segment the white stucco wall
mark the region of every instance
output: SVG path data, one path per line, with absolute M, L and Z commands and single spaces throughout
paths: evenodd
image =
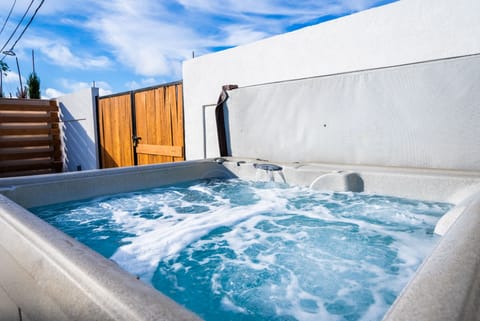
M 366 71 L 319 77 L 241 88 L 230 91 L 225 111 L 227 120 L 231 155 L 287 162 L 321 162 L 366 165 L 480 171 L 480 111 L 480 54 L 461 57 Z
M 385 6 L 372 9 L 303 29 L 232 49 L 200 57 L 184 62 L 183 68 L 184 90 L 186 159 L 196 159 L 217 156 L 216 136 L 211 119 L 213 107 L 202 107 L 216 102 L 222 85 L 229 84 L 236 84 L 242 87 L 257 84 L 376 68 L 480 53 L 480 0 L 403 0 Z M 207 128 L 204 136 L 203 113 L 205 108 L 207 116 Z M 207 147 L 203 145 L 207 139 Z
M 64 160 L 64 171 L 71 171 L 95 169 L 99 168 L 99 162 L 97 144 L 97 136 L 95 100 L 99 93 L 98 88 L 93 87 L 81 90 L 77 92 L 60 97 L 56 99 L 60 109 L 60 115 L 62 135 L 62 140 Z

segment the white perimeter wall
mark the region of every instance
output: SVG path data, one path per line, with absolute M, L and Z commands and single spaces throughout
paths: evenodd
M 330 76 L 326 76 L 241 88 L 230 91 L 225 111 L 228 127 L 227 133 L 231 155 L 275 161 L 298 162 L 321 162 L 351 164 L 480 171 L 480 54 L 458 58 L 437 60 L 429 62 Z
M 185 61 L 183 67 L 185 119 L 186 159 L 195 159 L 218 156 L 215 127 L 213 119 L 213 107 L 203 107 L 216 102 L 222 85 L 229 84 L 236 84 L 242 87 L 257 84 L 383 67 L 480 53 L 480 0 L 402 0 L 397 2 L 324 23 L 243 46 Z M 308 154 L 301 158 L 309 159 Z M 345 159 L 338 162 L 349 162 Z
M 97 136 L 95 100 L 99 93 L 98 88 L 85 88 L 77 92 L 60 97 L 56 99 L 60 109 L 60 115 L 62 135 L 62 140 L 64 160 L 64 171 L 90 170 L 99 168 L 99 163 L 97 147 Z

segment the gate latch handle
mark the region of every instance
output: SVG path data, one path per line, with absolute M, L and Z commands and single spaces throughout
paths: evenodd
M 133 137 L 132 135 L 133 145 L 134 148 L 137 147 L 139 140 L 141 140 L 141 137 L 134 135 Z

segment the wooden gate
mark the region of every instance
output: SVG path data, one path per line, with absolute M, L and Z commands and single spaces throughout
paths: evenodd
M 184 160 L 183 96 L 182 83 L 179 82 L 122 94 L 100 97 L 98 103 L 98 116 L 101 163 L 102 168 L 118 167 L 180 161 Z

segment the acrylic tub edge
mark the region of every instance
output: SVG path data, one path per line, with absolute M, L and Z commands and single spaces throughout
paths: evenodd
M 338 179 L 325 180 L 323 185 L 316 185 L 315 189 L 331 191 L 350 191 L 358 189 L 358 182 L 352 185 L 344 182 L 341 177 L 347 174 L 355 174 L 362 182 L 362 191 L 368 193 L 389 195 L 429 201 L 444 202 L 456 204 L 473 192 L 476 188 L 480 188 L 480 172 L 442 170 L 432 169 L 403 168 L 334 164 L 306 163 L 282 163 L 274 162 L 282 167 L 282 173 L 288 183 L 306 186 L 310 186 L 315 180 L 322 176 L 338 176 Z M 248 179 L 265 179 L 265 175 L 259 175 L 262 171 L 255 168 L 252 164 L 261 163 L 268 163 L 268 161 L 243 158 L 225 158 L 223 165 L 236 176 Z M 275 180 L 282 181 L 276 172 L 272 174 Z
M 435 248 L 416 273 L 410 282 L 404 289 L 384 318 L 385 321 L 421 320 L 438 321 L 480 320 L 480 250 L 480 209 L 480 192 L 476 192 L 458 205 L 465 209 L 441 239 Z
M 0 179 L 0 193 L 26 208 L 34 207 L 110 194 L 125 192 L 205 178 L 214 177 L 233 177 L 233 174 L 220 165 L 210 161 L 189 161 L 185 162 L 108 169 L 65 173 L 53 175 L 41 175 L 29 177 L 21 177 Z
M 113 262 L 104 258 L 30 213 L 25 207 L 39 206 L 53 203 L 176 183 L 211 177 L 232 177 L 231 173 L 221 166 L 213 162 L 181 162 L 183 163 L 108 170 L 13 178 L 0 180 L 0 300 L 0 320 L 166 320 L 199 320 L 199 318 L 149 286 L 124 271 Z
M 18 310 L 22 320 L 177 320 L 199 320 L 198 318 L 155 290 L 124 271 L 113 262 L 102 257 L 66 235 L 60 232 L 15 203 L 0 194 L 0 259 L 2 263 L 0 271 L 0 288 L 14 305 L 10 310 Z M 0 320 L 5 320 L 3 314 L 0 310 Z
M 0 270 L 0 297 L 8 298 L 8 302 L 0 305 L 0 320 L 8 320 L 1 315 L 15 315 L 20 309 L 24 320 L 34 319 L 39 320 L 110 320 L 196 320 L 195 316 L 102 257 L 42 221 L 14 202 L 29 207 L 126 191 L 210 177 L 229 177 L 254 178 L 258 173 L 252 165 L 257 160 L 227 159 L 223 164 L 209 160 L 118 169 L 0 180 L 0 203 L 0 259 L 2 263 Z M 464 211 L 448 231 L 391 308 L 384 320 L 466 320 L 463 316 L 474 316 L 480 299 L 479 288 L 479 254 L 476 250 L 480 244 L 480 236 L 476 235 L 480 227 L 480 174 L 475 173 L 423 170 L 379 168 L 328 164 L 281 164 L 286 181 L 297 184 L 308 185 L 321 175 L 349 172 L 357 173 L 363 182 L 364 191 L 407 197 L 417 196 L 421 199 L 450 202 L 463 207 Z M 325 189 L 336 188 L 341 180 L 329 179 Z M 349 188 L 347 183 L 339 188 Z
M 441 321 L 480 320 L 480 243 L 480 180 L 479 172 L 421 169 L 387 168 L 368 166 L 350 166 L 330 164 L 282 164 L 284 175 L 287 181 L 303 184 L 323 176 L 328 177 L 322 189 L 329 190 L 350 191 L 349 187 L 342 179 L 344 173 L 355 173 L 363 180 L 363 192 L 386 194 L 396 196 L 451 203 L 456 206 L 444 215 L 455 213 L 455 218 L 444 228 L 446 232 L 384 317 L 383 321 Z M 230 160 L 224 164 L 238 176 L 246 175 L 253 179 L 259 172 L 252 170 L 251 162 L 260 162 L 256 160 Z M 337 180 L 330 178 L 337 175 Z

